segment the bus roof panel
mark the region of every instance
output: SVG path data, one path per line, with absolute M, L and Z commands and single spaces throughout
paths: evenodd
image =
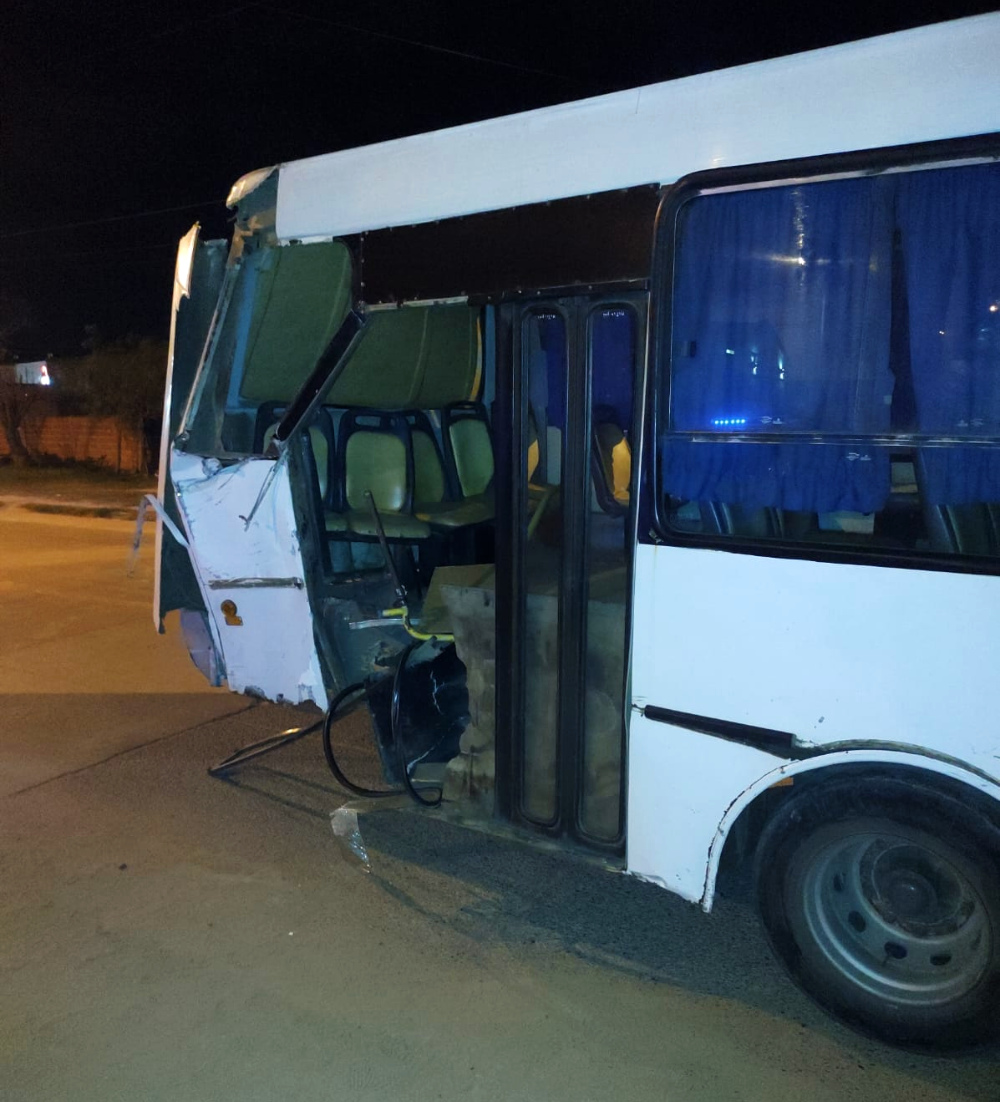
M 276 230 L 282 239 L 339 236 L 380 228 L 424 222 L 644 184 L 672 182 L 693 171 L 972 135 L 1000 130 L 1000 13 L 989 14 L 911 30 L 292 162 L 280 166 Z

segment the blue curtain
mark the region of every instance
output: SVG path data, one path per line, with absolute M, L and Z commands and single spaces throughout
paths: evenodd
M 669 428 L 677 432 L 871 433 L 888 431 L 893 387 L 888 355 L 891 315 L 892 193 L 889 182 L 870 178 L 699 197 L 681 208 L 674 282 Z M 889 492 L 888 456 L 878 450 L 834 445 L 797 444 L 705 443 L 667 440 L 663 456 L 664 489 L 680 499 L 821 512 L 840 510 L 871 512 L 880 508 Z
M 889 491 L 889 459 L 883 449 L 812 444 L 699 443 L 674 440 L 667 444 L 664 455 L 663 483 L 670 494 L 685 501 L 725 503 L 750 508 L 773 508 L 804 512 L 826 513 L 842 510 L 871 514 L 883 506 Z
M 1000 165 L 990 164 L 899 175 L 897 210 L 908 307 L 910 358 L 918 432 L 957 437 L 1000 436 Z M 1000 451 L 958 446 L 922 449 L 923 491 L 928 503 L 953 505 L 1000 501 Z

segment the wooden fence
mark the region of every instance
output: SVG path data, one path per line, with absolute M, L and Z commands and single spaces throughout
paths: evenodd
M 143 442 L 140 433 L 121 430 L 114 417 L 62 416 L 49 414 L 35 417 L 29 416 L 20 428 L 25 443 L 32 456 L 52 456 L 62 459 L 94 461 L 112 470 L 138 472 L 143 470 Z M 10 451 L 5 435 L 0 430 L 0 457 L 9 455 Z

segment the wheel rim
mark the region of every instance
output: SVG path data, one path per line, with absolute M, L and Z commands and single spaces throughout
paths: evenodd
M 874 826 L 845 834 L 840 826 L 835 837 L 799 853 L 798 872 L 789 879 L 792 892 L 790 915 L 803 951 L 818 954 L 821 961 L 856 988 L 896 1005 L 933 1006 L 957 999 L 976 986 L 988 968 L 992 952 L 992 934 L 988 912 L 962 858 L 947 846 L 887 824 L 886 830 Z

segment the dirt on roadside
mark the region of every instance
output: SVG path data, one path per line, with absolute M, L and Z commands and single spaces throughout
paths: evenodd
M 18 467 L 10 463 L 0 463 L 0 506 L 21 506 L 38 512 L 128 519 L 135 518 L 138 505 L 143 496 L 156 490 L 156 479 L 145 475 L 123 474 L 76 465 Z

